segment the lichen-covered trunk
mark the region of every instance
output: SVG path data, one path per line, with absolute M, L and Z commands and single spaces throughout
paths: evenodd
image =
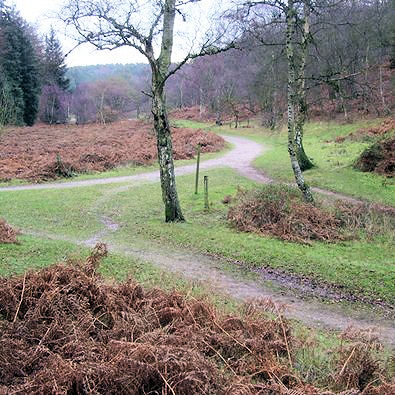
M 295 129 L 296 125 L 295 118 L 295 109 L 297 104 L 296 97 L 296 64 L 294 56 L 294 46 L 293 42 L 295 25 L 296 24 L 294 2 L 291 0 L 288 3 L 288 8 L 286 16 L 287 27 L 286 40 L 286 50 L 288 65 L 288 77 L 287 90 L 288 110 L 287 114 L 288 120 L 287 124 L 288 130 L 288 151 L 290 156 L 291 164 L 294 174 L 296 182 L 304 197 L 307 202 L 314 202 L 313 196 L 309 187 L 305 182 L 302 171 L 299 164 L 295 147 Z
M 303 137 L 304 127 L 307 117 L 307 113 L 308 109 L 307 105 L 305 81 L 305 74 L 308 51 L 308 47 L 310 31 L 310 7 L 305 0 L 304 3 L 304 16 L 302 37 L 300 59 L 300 64 L 298 68 L 297 83 L 297 111 L 295 127 L 295 146 L 297 158 L 302 172 L 314 167 L 314 165 L 308 157 L 305 152 L 303 144 Z
M 149 55 L 152 74 L 152 112 L 154 119 L 154 127 L 157 139 L 158 160 L 160 169 L 160 179 L 162 192 L 162 196 L 165 207 L 165 218 L 166 222 L 184 221 L 177 193 L 173 157 L 172 140 L 166 105 L 166 97 L 164 92 L 165 86 L 168 76 L 172 53 L 175 16 L 176 12 L 175 4 L 175 0 L 166 0 L 164 4 L 163 19 L 163 31 L 162 36 L 161 51 L 158 60 L 154 58 L 152 43 L 148 44 L 146 50 Z
M 177 192 L 174 167 L 173 156 L 172 141 L 164 94 L 161 89 L 153 90 L 152 111 L 154 119 L 154 125 L 157 141 L 158 159 L 160 170 L 160 178 L 162 193 L 162 197 L 165 207 L 165 218 L 166 222 L 184 221 L 184 218 L 181 209 Z

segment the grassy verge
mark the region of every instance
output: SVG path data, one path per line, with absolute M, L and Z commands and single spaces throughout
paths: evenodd
M 215 305 L 221 312 L 242 315 L 240 303 L 226 297 L 213 294 L 210 290 L 199 284 L 193 284 L 175 275 L 167 273 L 148 263 L 114 254 L 110 254 L 102 261 L 99 269 L 104 278 L 110 281 L 122 281 L 131 277 L 137 281 L 145 287 L 157 287 L 167 290 L 176 290 L 185 293 L 188 297 L 201 298 Z M 299 323 L 292 322 L 292 350 L 293 370 L 303 381 L 324 387 L 328 384 L 328 379 L 336 367 L 336 349 L 343 343 L 337 335 L 323 331 L 318 331 L 307 328 Z M 29 236 L 21 236 L 21 245 L 0 245 L 0 276 L 8 276 L 14 274 L 21 274 L 30 269 L 39 269 L 56 262 L 62 262 L 67 259 L 76 260 L 84 259 L 89 255 L 89 250 L 64 241 L 50 240 L 42 238 Z M 390 353 L 387 349 L 375 356 L 384 371 L 391 376 Z
M 336 137 L 345 136 L 359 129 L 379 124 L 380 120 L 364 120 L 352 124 L 340 125 L 334 122 L 312 122 L 306 125 L 304 140 L 305 149 L 309 157 L 313 158 L 316 167 L 304 173 L 307 181 L 311 185 L 367 200 L 390 205 L 395 205 L 395 184 L 384 177 L 370 173 L 364 173 L 354 169 L 352 165 L 364 149 L 373 142 L 367 138 L 363 141 L 353 141 L 347 140 L 341 143 L 335 142 Z M 254 165 L 275 179 L 293 183 L 294 179 L 289 160 L 286 143 L 287 139 L 285 130 L 272 132 L 253 123 L 251 128 L 231 129 L 225 126 L 218 127 L 207 124 L 190 121 L 176 121 L 179 126 L 194 128 L 204 128 L 215 132 L 236 135 L 242 135 L 263 144 L 270 149 L 255 161 Z
M 121 230 L 114 236 L 118 241 L 134 243 L 136 239 L 146 239 L 175 247 L 192 248 L 200 252 L 219 255 L 248 263 L 257 267 L 271 267 L 316 278 L 316 279 L 345 287 L 355 293 L 393 302 L 395 295 L 395 255 L 392 244 L 394 238 L 389 234 L 380 236 L 370 240 L 364 237 L 359 240 L 330 244 L 315 241 L 311 246 L 285 242 L 274 238 L 237 232 L 229 227 L 226 220 L 227 208 L 221 203 L 224 196 L 235 193 L 239 186 L 247 187 L 254 184 L 227 169 L 205 172 L 209 176 L 211 209 L 208 213 L 204 211 L 202 194 L 193 195 L 193 176 L 179 177 L 178 186 L 184 211 L 188 222 L 181 224 L 164 224 L 162 220 L 162 209 L 159 186 L 154 184 L 146 185 L 118 194 L 116 201 L 107 202 L 104 207 L 106 212 L 121 224 Z
M 83 240 L 96 234 L 103 227 L 98 218 L 98 213 L 103 213 L 121 225 L 120 230 L 113 235 L 116 242 L 137 245 L 141 243 L 147 243 L 159 249 L 163 246 L 192 249 L 199 252 L 219 255 L 229 259 L 242 261 L 257 267 L 271 267 L 307 276 L 343 287 L 357 294 L 383 300 L 392 303 L 395 297 L 395 253 L 393 247 L 393 234 L 383 234 L 372 239 L 363 236 L 358 240 L 329 244 L 321 242 L 315 242 L 310 246 L 286 242 L 273 238 L 238 232 L 229 227 L 226 220 L 227 208 L 222 202 L 224 196 L 234 194 L 239 186 L 249 187 L 255 184 L 229 169 L 217 169 L 203 172 L 209 176 L 211 210 L 205 213 L 202 192 L 194 196 L 194 175 L 179 177 L 177 183 L 183 209 L 188 222 L 179 224 L 164 224 L 163 219 L 163 209 L 159 183 L 141 184 L 127 190 L 119 191 L 113 186 L 98 186 L 64 190 L 30 191 L 22 191 L 0 194 L 0 217 L 4 217 L 10 223 L 17 226 L 44 232 L 70 236 Z
M 107 280 L 124 281 L 131 277 L 147 288 L 157 287 L 167 290 L 176 290 L 187 293 L 195 297 L 207 298 L 217 307 L 231 311 L 235 311 L 238 306 L 237 302 L 208 292 L 201 284 L 189 282 L 180 276 L 163 271 L 150 263 L 116 254 L 111 253 L 102 260 L 99 271 Z M 90 254 L 90 249 L 67 241 L 54 240 L 36 236 L 19 236 L 20 244 L 0 244 L 0 276 L 8 276 L 21 274 L 28 270 L 38 270 L 53 264 L 62 262 L 85 259 Z

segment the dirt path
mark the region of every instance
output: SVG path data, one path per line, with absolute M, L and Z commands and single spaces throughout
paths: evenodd
M 264 152 L 268 149 L 268 148 L 247 138 L 224 135 L 221 136 L 229 143 L 232 144 L 234 148 L 226 154 L 218 158 L 204 161 L 200 164 L 202 169 L 207 169 L 221 167 L 229 167 L 235 170 L 240 174 L 249 179 L 263 184 L 270 183 L 275 181 L 263 173 L 252 166 L 252 162 Z M 17 186 L 4 187 L 0 187 L 0 191 L 48 190 L 53 189 L 65 189 L 101 185 L 124 183 L 130 183 L 137 184 L 143 182 L 155 182 L 159 180 L 159 171 L 154 171 L 135 175 L 93 179 L 80 181 L 74 181 L 58 183 L 33 184 Z M 323 195 L 355 203 L 362 201 L 357 199 L 331 191 L 319 188 L 313 187 L 312 190 Z M 179 176 L 194 173 L 196 168 L 195 164 L 176 167 L 176 175 Z
M 310 327 L 340 331 L 344 331 L 350 327 L 371 332 L 377 335 L 381 340 L 392 348 L 395 348 L 395 321 L 380 317 L 371 310 L 359 308 L 354 305 L 345 310 L 344 306 L 336 303 L 329 303 L 323 299 L 316 298 L 314 294 L 322 292 L 318 286 L 315 293 L 307 292 L 299 293 L 275 280 L 266 280 L 262 278 L 246 279 L 246 271 L 241 267 L 234 266 L 231 271 L 224 270 L 225 261 L 199 253 L 187 251 L 179 251 L 161 246 L 160 249 L 153 246 L 143 248 L 135 246 L 110 242 L 111 237 L 118 229 L 118 225 L 107 217 L 102 217 L 103 230 L 86 240 L 82 241 L 59 235 L 53 235 L 40 232 L 26 232 L 32 235 L 57 240 L 67 241 L 92 248 L 99 241 L 105 242 L 111 252 L 134 258 L 154 265 L 160 268 L 201 284 L 207 289 L 212 289 L 219 293 L 241 301 L 250 301 L 256 299 L 270 299 L 280 306 L 285 306 L 284 316 L 297 320 Z
M 0 188 L 0 191 L 11 191 L 76 188 L 86 186 L 125 183 L 120 186 L 115 186 L 97 201 L 92 209 L 97 215 L 103 226 L 102 230 L 85 241 L 76 240 L 58 235 L 50 235 L 38 232 L 29 232 L 38 236 L 70 241 L 74 243 L 91 247 L 100 241 L 107 242 L 111 251 L 152 263 L 163 269 L 177 273 L 191 280 L 201 282 L 219 292 L 244 301 L 256 298 L 270 298 L 279 304 L 284 304 L 288 306 L 286 313 L 288 317 L 297 319 L 309 326 L 343 330 L 350 326 L 366 330 L 375 327 L 380 338 L 385 342 L 395 348 L 395 323 L 380 317 L 372 311 L 358 308 L 354 306 L 346 312 L 341 305 L 335 303 L 329 304 L 315 297 L 326 295 L 328 300 L 335 299 L 319 284 L 299 290 L 292 286 L 291 278 L 281 279 L 261 272 L 254 280 L 246 280 L 242 268 L 233 265 L 232 272 L 224 271 L 222 260 L 193 252 L 177 251 L 173 249 L 155 248 L 153 245 L 145 249 L 136 248 L 132 245 L 127 245 L 111 243 L 111 237 L 120 226 L 101 213 L 101 206 L 108 199 L 120 192 L 129 189 L 141 182 L 154 182 L 159 180 L 158 171 L 131 176 L 107 178 L 37 185 L 30 185 Z M 251 166 L 252 161 L 264 152 L 265 147 L 248 139 L 240 137 L 222 136 L 235 147 L 222 157 L 202 162 L 201 167 L 205 169 L 220 167 L 231 167 L 244 176 L 257 182 L 268 183 L 274 181 Z M 177 176 L 193 173 L 196 165 L 176 167 Z M 319 192 L 335 197 L 352 201 L 356 200 L 336 193 L 315 189 Z
M 267 148 L 246 138 L 229 136 L 223 136 L 223 138 L 235 148 L 219 158 L 204 161 L 200 164 L 202 169 L 207 169 L 221 167 L 231 167 L 246 177 L 259 182 L 266 183 L 271 181 L 270 179 L 252 167 L 251 162 L 260 155 Z M 159 180 L 159 171 L 155 171 L 131 176 L 127 176 L 93 179 L 89 180 L 65 182 L 15 186 L 5 187 L 0 188 L 0 191 L 46 190 L 53 189 L 62 189 L 91 186 L 100 185 L 124 183 L 155 182 Z M 190 165 L 176 167 L 176 175 L 179 176 L 193 173 L 197 167 L 194 163 Z

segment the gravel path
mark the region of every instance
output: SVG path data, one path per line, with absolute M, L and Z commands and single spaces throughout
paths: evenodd
M 252 180 L 263 184 L 275 181 L 251 165 L 253 161 L 268 149 L 268 148 L 247 138 L 224 135 L 221 136 L 229 143 L 235 147 L 225 155 L 218 158 L 204 161 L 200 164 L 202 169 L 207 169 L 221 167 L 229 167 L 235 170 L 240 174 Z M 0 187 L 0 191 L 48 190 L 55 189 L 65 189 L 101 185 L 124 183 L 155 182 L 159 180 L 159 171 L 155 171 L 129 176 L 124 176 L 105 178 L 101 178 L 79 181 L 74 181 L 58 183 L 33 184 L 17 186 Z M 334 192 L 319 188 L 313 187 L 312 190 L 320 194 L 355 203 L 360 202 L 360 200 Z M 196 164 L 176 167 L 175 171 L 177 176 L 195 173 L 196 168 Z

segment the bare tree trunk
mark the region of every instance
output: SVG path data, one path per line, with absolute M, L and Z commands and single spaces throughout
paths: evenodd
M 313 203 L 314 201 L 310 188 L 305 181 L 299 164 L 295 147 L 295 118 L 296 96 L 297 94 L 295 90 L 296 80 L 296 67 L 294 53 L 294 46 L 293 42 L 296 19 L 296 11 L 294 7 L 294 0 L 289 0 L 286 16 L 287 29 L 286 36 L 286 50 L 288 65 L 288 82 L 287 86 L 288 96 L 288 151 L 290 156 L 291 164 L 297 185 L 303 194 L 306 201 Z
M 385 115 L 388 115 L 390 112 L 386 103 L 384 94 L 383 83 L 382 67 L 380 64 L 379 69 L 379 85 L 380 95 L 382 103 L 383 110 Z
M 297 97 L 297 112 L 295 128 L 295 142 L 297 158 L 301 169 L 303 171 L 313 168 L 315 166 L 308 157 L 305 152 L 303 144 L 303 133 L 307 115 L 307 106 L 305 82 L 305 72 L 308 53 L 308 46 L 310 30 L 310 9 L 308 4 L 304 3 L 304 27 L 302 36 L 301 51 L 301 57 L 297 81 L 298 88 Z
M 158 159 L 160 170 L 160 176 L 162 193 L 162 197 L 165 207 L 165 218 L 166 222 L 184 221 L 177 193 L 173 157 L 172 142 L 170 128 L 166 106 L 166 98 L 164 92 L 166 78 L 171 62 L 171 57 L 173 45 L 173 36 L 175 16 L 176 11 L 175 6 L 175 0 L 166 0 L 163 21 L 163 32 L 161 52 L 157 62 L 151 62 L 152 76 L 152 112 L 154 119 L 154 127 L 157 139 Z
M 154 96 L 152 102 L 152 111 L 154 118 L 154 126 L 157 138 L 158 159 L 160 170 L 160 176 L 162 193 L 162 197 L 165 207 L 165 218 L 166 222 L 180 221 L 184 221 L 178 197 L 176 186 L 171 135 L 167 112 L 165 104 L 165 99 L 163 91 L 160 89 L 154 90 Z

